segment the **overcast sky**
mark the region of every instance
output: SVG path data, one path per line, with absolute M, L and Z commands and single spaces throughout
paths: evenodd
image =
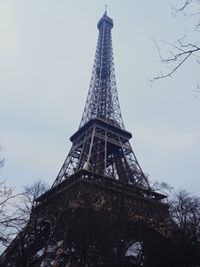
M 77 129 L 80 121 L 88 90 L 98 34 L 96 25 L 104 11 L 105 1 L 95 0 L 0 0 L 0 143 L 4 148 L 3 155 L 6 159 L 6 163 L 1 175 L 7 179 L 8 183 L 19 189 L 23 185 L 29 184 L 40 179 L 51 185 L 55 179 L 58 172 L 71 146 L 69 138 Z M 183 36 L 186 28 L 187 18 L 183 16 L 173 17 L 170 4 L 168 0 L 138 1 L 128 0 L 124 1 L 116 0 L 107 0 L 108 8 L 108 14 L 114 21 L 114 27 L 112 31 L 116 74 L 118 90 L 122 114 L 127 130 L 132 132 L 133 136 L 131 142 L 133 149 L 144 172 L 149 174 L 150 180 L 166 181 L 177 189 L 184 188 L 196 194 L 200 194 L 200 164 L 199 160 L 200 144 L 200 95 L 194 91 L 199 80 L 199 65 L 192 60 L 188 61 L 183 68 L 177 72 L 173 78 L 158 81 L 151 86 L 149 79 L 161 71 L 163 67 L 159 62 L 158 54 L 152 39 L 172 41 Z

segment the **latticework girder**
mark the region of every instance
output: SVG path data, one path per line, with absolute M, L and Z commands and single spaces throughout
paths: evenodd
M 126 259 L 126 252 L 129 244 L 135 240 L 143 241 L 148 244 L 150 240 L 155 243 L 154 239 L 157 235 L 161 236 L 169 234 L 166 231 L 169 224 L 168 215 L 168 205 L 161 202 L 163 195 L 140 188 L 137 189 L 130 185 L 126 185 L 122 182 L 99 175 L 95 175 L 89 171 L 81 170 L 40 196 L 36 201 L 36 205 L 33 209 L 29 223 L 13 241 L 0 258 L 0 266 L 5 267 L 58 267 L 62 266 L 88 267 L 104 266 L 107 261 L 118 262 L 122 259 Z
M 113 22 L 105 13 L 98 23 L 99 35 L 88 96 L 79 129 L 71 138 L 72 146 L 56 179 L 51 189 L 37 198 L 31 213 L 30 219 L 25 227 L 13 241 L 0 258 L 0 267 L 71 267 L 128 266 L 122 262 L 127 259 L 126 253 L 132 242 L 140 241 L 143 245 L 143 255 L 146 262 L 153 251 L 155 237 L 169 236 L 167 229 L 169 225 L 168 214 L 168 205 L 163 203 L 164 195 L 154 192 L 150 187 L 147 179 L 140 166 L 132 149 L 129 141 L 132 136 L 124 127 L 119 104 L 114 69 L 114 64 L 112 48 L 111 33 Z M 139 266 L 149 266 L 145 263 Z M 147 245 L 150 250 L 146 253 Z
M 93 119 L 75 133 L 71 138 L 73 145 L 61 169 L 53 186 L 57 185 L 65 179 L 81 169 L 87 170 L 97 174 L 102 175 L 131 184 L 133 184 L 144 187 L 149 188 L 148 182 L 134 154 L 129 141 L 131 134 L 128 132 L 106 123 L 98 119 Z
M 118 97 L 115 77 L 113 53 L 112 46 L 111 30 L 113 26 L 113 21 L 105 13 L 98 23 L 99 34 L 90 85 L 86 103 L 78 132 L 70 139 L 73 143 L 72 147 L 53 185 L 54 186 L 58 184 L 71 175 L 81 169 L 89 170 L 97 174 L 108 176 L 118 180 L 145 187 L 149 187 L 147 179 L 142 170 L 130 145 L 129 141 L 131 134 L 125 131 L 123 120 L 121 114 Z
M 124 125 L 120 109 L 117 91 L 116 80 L 115 75 L 113 54 L 112 43 L 111 30 L 113 26 L 113 21 L 105 13 L 98 23 L 99 34 L 96 51 L 93 67 L 91 80 L 87 99 L 82 118 L 80 124 L 80 128 L 90 120 L 94 118 L 100 118 L 108 123 L 124 129 Z

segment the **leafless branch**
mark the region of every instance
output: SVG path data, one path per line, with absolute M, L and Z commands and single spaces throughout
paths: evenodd
M 174 72 L 183 65 L 183 64 L 189 57 L 193 55 L 194 56 L 200 58 L 199 56 L 195 54 L 196 52 L 200 51 L 200 47 L 197 46 L 197 45 L 189 43 L 185 44 L 182 41 L 183 38 L 182 38 L 178 40 L 177 39 L 178 45 L 173 44 L 169 42 L 164 41 L 162 42 L 170 46 L 174 49 L 175 49 L 175 52 L 169 51 L 170 55 L 170 57 L 164 58 L 161 53 L 160 48 L 155 40 L 153 40 L 157 49 L 161 62 L 167 64 L 172 62 L 176 63 L 174 68 L 169 72 L 165 74 L 162 73 L 153 78 L 153 80 L 157 80 L 163 78 L 171 77 Z
M 175 11 L 175 15 L 180 12 L 184 12 L 184 14 L 190 18 L 195 16 L 198 18 L 195 22 L 191 19 L 192 26 L 194 30 L 189 30 L 187 34 L 173 43 L 172 42 L 162 41 L 167 46 L 168 56 L 164 57 L 161 51 L 161 46 L 154 41 L 155 45 L 156 46 L 161 63 L 165 64 L 169 64 L 171 70 L 163 74 L 162 72 L 155 77 L 150 81 L 152 81 L 164 78 L 171 77 L 188 59 L 193 57 L 197 59 L 196 62 L 198 63 L 200 62 L 199 58 L 200 58 L 199 52 L 200 50 L 199 41 L 199 37 L 196 42 L 194 38 L 194 31 L 198 31 L 200 26 L 200 0 L 184 0 L 182 5 L 178 7 L 172 5 L 173 10 Z M 187 21 L 187 26 L 190 23 Z M 192 37 L 192 43 L 190 37 Z
M 176 12 L 180 12 L 186 9 L 187 6 L 192 2 L 194 1 L 192 0 L 186 0 L 185 2 L 181 7 L 177 8 L 176 7 Z

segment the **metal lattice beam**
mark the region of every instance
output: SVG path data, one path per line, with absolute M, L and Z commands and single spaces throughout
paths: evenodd
M 98 23 L 99 34 L 96 51 L 93 67 L 91 80 L 87 99 L 82 118 L 80 124 L 80 128 L 90 120 L 96 118 L 100 118 L 106 122 L 121 128 L 124 129 L 124 125 L 121 113 L 120 108 L 117 91 L 114 64 L 112 44 L 111 30 L 113 26 L 113 21 L 105 13 Z
M 78 131 L 70 138 L 73 144 L 71 149 L 53 185 L 53 187 L 60 183 L 71 175 L 82 169 L 88 170 L 94 173 L 106 176 L 129 183 L 149 188 L 148 181 L 142 170 L 130 145 L 129 140 L 132 135 L 125 130 L 118 98 L 117 90 L 114 67 L 111 32 L 113 25 L 112 19 L 108 17 L 106 12 L 100 20 L 97 25 L 99 33 L 96 51 L 89 90 L 85 107 Z

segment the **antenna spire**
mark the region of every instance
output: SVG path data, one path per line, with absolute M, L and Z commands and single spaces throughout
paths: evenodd
M 107 4 L 105 4 L 105 15 L 107 15 Z

